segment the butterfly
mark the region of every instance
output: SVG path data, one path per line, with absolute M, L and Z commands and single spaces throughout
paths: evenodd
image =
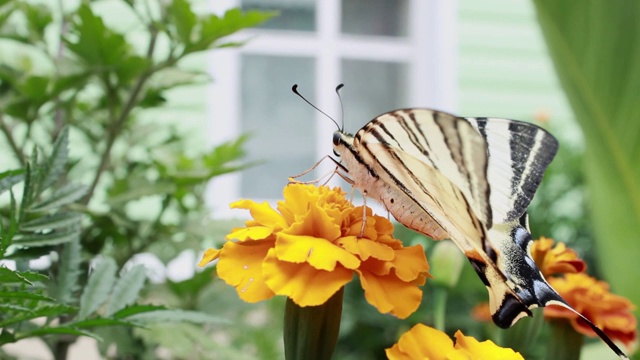
M 603 331 L 569 305 L 547 282 L 530 255 L 532 240 L 528 224 L 527 209 L 542 179 L 544 172 L 558 150 L 558 141 L 545 130 L 533 124 L 501 118 L 460 117 L 441 111 L 413 108 L 387 112 L 373 119 L 353 136 L 338 129 L 333 135 L 333 151 L 341 159 L 340 164 L 344 177 L 365 195 L 382 203 L 395 219 L 407 227 L 437 240 L 450 237 L 466 256 L 489 292 L 490 308 L 494 323 L 503 328 L 508 328 L 525 316 L 532 316 L 531 309 L 551 305 L 558 305 L 573 311 L 584 320 L 605 343 L 621 358 L 628 358 Z

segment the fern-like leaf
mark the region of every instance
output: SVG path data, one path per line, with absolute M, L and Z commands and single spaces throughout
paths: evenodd
M 84 319 L 98 309 L 107 299 L 115 281 L 116 277 L 117 266 L 115 260 L 109 257 L 103 257 L 98 264 L 95 269 L 90 275 L 88 282 L 81 296 L 79 318 Z
M 115 285 L 109 302 L 107 306 L 106 316 L 110 316 L 129 305 L 133 304 L 136 300 L 144 284 L 146 277 L 146 268 L 142 265 L 137 265 L 122 275 Z

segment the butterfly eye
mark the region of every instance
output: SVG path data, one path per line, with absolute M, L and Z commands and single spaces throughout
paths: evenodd
M 333 135 L 333 145 L 336 146 L 340 144 L 342 136 L 340 132 L 335 132 Z M 334 152 L 335 154 L 335 151 Z
M 335 150 L 333 150 L 334 155 L 338 157 L 340 157 L 340 154 Z

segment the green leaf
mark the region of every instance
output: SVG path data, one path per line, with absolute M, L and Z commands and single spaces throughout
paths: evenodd
M 0 257 L 4 257 L 5 252 L 9 246 L 13 241 L 14 236 L 17 234 L 19 225 L 18 217 L 19 215 L 16 209 L 16 201 L 12 190 L 10 193 L 9 220 L 9 226 L 7 227 L 3 226 L 0 220 Z
M 165 306 L 157 305 L 137 304 L 135 305 L 129 306 L 119 311 L 112 315 L 112 318 L 118 319 L 122 319 L 138 314 L 148 312 L 152 312 L 156 311 L 165 310 L 166 308 Z
M 72 241 L 65 244 L 60 256 L 59 265 L 59 271 L 57 279 L 57 284 L 55 292 L 56 298 L 62 303 L 73 303 L 77 301 L 76 293 L 80 286 L 79 280 L 81 273 L 80 267 L 82 259 L 81 253 L 82 249 L 79 241 Z
M 191 8 L 190 3 L 184 0 L 173 0 L 167 8 L 169 19 L 174 26 L 179 39 L 186 44 L 191 43 L 191 37 L 193 29 L 197 21 L 197 17 Z
M 52 14 L 50 9 L 43 5 L 39 4 L 34 4 L 22 3 L 23 12 L 25 15 L 30 34 L 32 36 L 37 35 L 37 40 L 43 39 L 45 30 L 47 26 L 51 23 L 53 19 Z
M 106 310 L 106 315 L 110 316 L 136 301 L 143 286 L 146 278 L 146 268 L 142 265 L 137 265 L 122 275 L 115 285 Z
M 187 322 L 203 324 L 207 323 L 220 324 L 226 324 L 231 323 L 226 319 L 212 316 L 198 311 L 177 310 L 171 310 L 162 310 L 140 313 L 126 317 L 127 320 L 145 323 L 172 322 Z
M 79 239 L 80 233 L 80 229 L 73 229 L 55 230 L 46 234 L 38 233 L 16 236 L 13 242 L 16 245 L 33 247 L 57 245 L 73 241 Z
M 65 172 L 68 159 L 69 127 L 64 127 L 57 138 L 53 146 L 53 149 L 51 154 L 43 166 L 42 172 L 43 180 L 42 184 L 39 188 L 40 193 L 55 183 Z
M 26 300 L 34 300 L 41 301 L 54 302 L 54 299 L 46 296 L 34 293 L 25 291 L 0 291 L 0 299 Z
M 2 329 L 0 332 L 0 346 L 1 346 L 5 344 L 12 343 L 17 341 L 13 333 L 9 332 L 8 329 Z
M 8 283 L 22 283 L 33 286 L 34 282 L 38 282 L 48 280 L 47 276 L 39 273 L 31 272 L 16 271 L 9 269 L 5 267 L 0 267 L 0 284 L 5 285 Z
M 139 325 L 135 323 L 116 319 L 102 318 L 97 318 L 95 319 L 90 319 L 74 322 L 68 323 L 65 325 L 71 326 L 75 328 L 88 328 L 110 326 L 119 326 L 138 327 Z
M 585 167 L 592 220 L 596 235 L 596 251 L 602 270 L 615 292 L 627 297 L 635 304 L 640 304 L 640 288 L 633 277 L 624 275 L 640 273 L 640 262 L 636 261 L 640 250 L 638 238 L 640 231 L 640 148 L 640 103 L 637 98 L 640 93 L 640 52 L 640 2 L 633 0 L 612 1 L 602 0 L 579 2 L 568 0 L 534 0 L 538 18 L 559 79 L 584 134 L 585 142 Z
M 0 194 L 4 193 L 14 185 L 24 180 L 24 170 L 20 169 L 21 170 L 13 170 L 0 173 Z
M 76 309 L 72 307 L 64 305 L 58 304 L 56 305 L 44 306 L 36 308 L 28 312 L 23 313 L 20 315 L 11 317 L 0 322 L 0 327 L 5 327 L 5 326 L 17 323 L 42 317 L 55 317 L 63 315 L 75 313 Z
M 57 229 L 68 227 L 74 227 L 79 225 L 83 218 L 83 214 L 76 212 L 62 212 L 34 219 L 20 225 L 20 231 L 39 231 Z
M 70 183 L 54 192 L 50 197 L 34 205 L 27 210 L 30 212 L 38 212 L 52 210 L 72 203 L 78 200 L 87 193 L 88 187 L 82 184 L 78 184 Z
M 107 299 L 115 281 L 116 277 L 117 266 L 114 259 L 104 256 L 100 261 L 93 272 L 90 274 L 87 285 L 84 290 L 81 296 L 79 318 L 84 319 L 98 309 Z
M 39 337 L 47 335 L 60 334 L 65 334 L 79 336 L 85 336 L 93 338 L 99 341 L 103 340 L 97 335 L 91 332 L 74 328 L 75 327 L 61 326 L 56 327 L 44 327 L 33 330 L 21 334 L 18 336 L 22 339 L 30 337 Z

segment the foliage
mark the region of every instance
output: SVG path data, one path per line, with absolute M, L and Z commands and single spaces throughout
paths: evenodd
M 596 235 L 597 256 L 605 275 L 615 290 L 626 296 L 636 304 L 640 304 L 640 291 L 633 277 L 619 275 L 638 273 L 640 269 L 636 257 L 640 250 L 637 235 L 640 231 L 640 168 L 638 164 L 640 157 L 640 103 L 636 100 L 640 90 L 640 54 L 640 3 L 633 0 L 608 1 L 598 0 L 578 3 L 571 1 L 534 0 L 539 21 L 559 78 L 584 134 L 586 147 L 584 168 L 588 187 L 591 218 Z
M 207 81 L 205 73 L 184 68 L 183 59 L 208 50 L 240 45 L 224 37 L 267 20 L 270 14 L 232 9 L 222 15 L 196 14 L 187 0 L 174 0 L 150 5 L 147 1 L 124 0 L 112 2 L 122 13 L 136 20 L 130 29 L 116 29 L 97 9 L 103 2 L 82 2 L 74 6 L 65 1 L 46 3 L 0 1 L 0 48 L 17 49 L 22 56 L 4 57 L 0 65 L 0 130 L 7 144 L 2 148 L 5 166 L 13 162 L 17 170 L 0 169 L 0 190 L 3 202 L 0 211 L 0 260 L 12 260 L 16 268 L 0 267 L 0 327 L 0 345 L 31 337 L 42 337 L 57 360 L 66 358 L 69 346 L 81 335 L 99 339 L 103 355 L 113 343 L 116 357 L 148 357 L 172 338 L 161 333 L 133 328 L 184 322 L 194 338 L 202 338 L 211 324 L 219 326 L 229 322 L 196 310 L 197 303 L 170 304 L 162 298 L 148 298 L 154 287 L 163 286 L 175 293 L 184 292 L 194 298 L 210 284 L 208 271 L 184 282 L 150 286 L 146 281 L 148 270 L 133 259 L 140 252 L 152 253 L 166 264 L 185 248 L 198 248 L 204 234 L 212 240 L 217 233 L 206 220 L 203 189 L 212 177 L 243 169 L 251 164 L 242 161 L 245 136 L 197 154 L 186 153 L 191 138 L 165 126 L 145 125 L 144 113 L 165 106 L 168 92 L 181 86 Z M 44 255 L 51 263 L 44 269 L 34 268 L 31 261 Z M 150 205 L 136 212 L 135 205 L 146 201 Z

